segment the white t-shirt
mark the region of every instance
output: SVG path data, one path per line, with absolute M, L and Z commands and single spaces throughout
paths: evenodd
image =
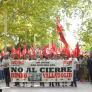
M 10 59 L 3 59 L 2 61 L 4 68 L 9 67 Z
M 76 70 L 76 65 L 80 62 L 78 62 L 77 58 L 70 58 L 68 59 L 73 61 L 72 65 L 73 63 L 73 70 Z

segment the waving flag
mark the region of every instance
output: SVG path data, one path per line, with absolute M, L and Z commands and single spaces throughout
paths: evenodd
M 42 57 L 43 57 L 43 51 L 40 47 L 38 51 L 39 51 L 39 56 Z
M 61 48 L 57 48 L 57 54 L 61 54 Z
M 25 56 L 28 52 L 27 48 L 27 44 L 25 42 L 24 47 L 22 51 L 22 55 Z
M 16 51 L 16 54 L 19 60 L 21 57 L 21 48 L 19 43 L 18 48 Z
M 16 49 L 13 47 L 12 46 L 11 52 L 12 58 L 15 58 L 14 54 L 16 54 Z
M 16 53 L 16 49 L 13 47 L 12 46 L 11 53 L 11 54 L 15 54 Z
M 49 58 L 48 57 L 51 53 L 51 49 L 49 45 L 45 45 L 47 46 L 44 46 L 43 51 L 43 55 L 45 58 Z
M 52 41 L 52 44 L 51 51 L 53 55 L 56 55 L 57 54 L 57 50 L 56 46 Z
M 32 59 L 36 59 L 36 49 L 34 47 L 30 47 L 29 54 L 30 52 L 30 56 Z
M 70 51 L 68 47 L 64 47 L 62 50 L 62 51 L 69 59 L 70 55 Z
M 56 21 L 57 31 L 58 32 L 60 36 L 60 40 L 64 43 L 65 47 L 69 47 L 68 46 L 67 40 L 66 42 L 62 29 L 63 30 L 62 26 L 59 21 L 58 17 L 56 17 Z
M 75 48 L 73 52 L 74 57 L 78 58 L 77 57 L 79 56 L 80 52 L 79 44 L 77 43 Z

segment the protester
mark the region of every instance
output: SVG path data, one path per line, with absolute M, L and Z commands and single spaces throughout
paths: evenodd
M 10 78 L 9 65 L 10 60 L 8 56 L 9 55 L 5 55 L 3 60 L 2 63 L 3 61 L 4 71 L 5 78 L 6 86 L 8 86 L 9 88 L 10 84 Z
M 50 48 L 48 45 L 42 49 L 42 48 L 39 49 L 38 47 L 37 49 L 31 46 L 29 50 L 25 44 L 24 48 L 20 48 L 22 47 L 20 45 L 17 50 L 13 47 L 11 53 L 11 57 L 9 58 L 14 59 L 16 59 L 16 62 L 20 60 L 20 61 L 23 60 L 23 61 L 28 60 L 30 60 L 37 61 L 35 60 L 39 61 L 50 60 L 48 61 L 57 60 L 55 61 L 59 60 L 63 61 L 64 60 L 68 60 L 70 56 L 70 52 L 68 48 L 67 50 L 66 47 L 62 53 L 62 49 L 61 51 L 60 48 L 56 48 L 53 44 L 53 48 Z M 73 71 L 73 75 L 74 73 L 73 78 L 73 82 L 71 84 L 72 87 L 73 85 L 77 86 L 76 79 L 76 65 L 78 62 L 76 58 L 75 59 L 73 55 L 71 59 L 73 62 L 73 68 L 74 66 Z M 9 86 L 9 78 L 7 79 L 6 75 L 10 72 L 8 71 L 8 73 L 6 73 L 7 71 L 6 71 L 7 69 L 5 68 L 9 68 L 9 64 L 8 62 L 6 66 L 5 60 L 6 61 L 10 60 L 9 59 L 5 57 L 3 61 L 5 62 L 3 62 L 4 68 L 5 77 L 6 85 Z M 53 86 L 52 87 L 56 86 L 60 86 L 60 82 L 56 81 L 58 82 L 49 82 L 49 86 Z M 15 86 L 20 86 L 20 81 L 19 83 L 17 79 L 15 83 Z M 41 81 L 40 84 L 42 86 L 44 86 L 44 82 Z M 27 82 L 26 84 L 26 81 L 23 81 L 23 85 L 26 86 Z M 65 84 L 67 83 L 65 82 L 64 82 Z
M 2 62 L 3 57 L 0 56 L 0 77 L 1 83 L 4 79 L 4 74 Z
M 90 81 L 92 84 L 92 50 L 90 53 L 90 56 L 87 61 L 87 66 L 89 71 Z
M 76 66 L 78 63 L 77 57 L 76 59 L 73 54 L 72 57 L 68 60 L 72 60 L 73 64 L 73 81 L 72 81 L 70 86 L 72 86 L 73 88 L 73 86 L 77 87 L 77 83 L 76 80 L 77 82 L 76 70 Z
M 84 62 L 83 55 L 80 55 L 78 58 L 79 64 L 78 69 L 79 67 L 78 71 L 78 75 L 77 73 L 78 79 L 78 80 L 82 82 L 83 80 L 84 75 L 84 71 L 83 62 Z

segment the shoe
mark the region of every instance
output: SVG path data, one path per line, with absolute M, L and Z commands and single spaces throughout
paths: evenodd
M 6 87 L 9 87 L 11 85 L 7 84 L 6 83 Z
M 72 87 L 74 86 L 72 85 L 68 85 Z
M 74 86 L 77 87 L 77 85 Z

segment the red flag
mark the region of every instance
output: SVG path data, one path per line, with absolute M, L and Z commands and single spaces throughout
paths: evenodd
M 12 46 L 11 52 L 12 58 L 15 58 L 14 54 L 16 54 L 16 49 L 13 47 Z
M 28 52 L 27 48 L 27 44 L 25 42 L 24 47 L 22 51 L 22 55 L 25 56 Z
M 30 52 L 30 56 L 32 59 L 36 59 L 36 51 L 34 47 L 30 47 L 29 54 Z
M 42 57 L 43 57 L 43 51 L 40 47 L 39 49 L 39 56 Z
M 16 49 L 13 47 L 12 46 L 11 53 L 11 54 L 15 54 L 16 53 Z
M 52 41 L 52 44 L 51 51 L 53 55 L 56 55 L 57 54 L 57 50 L 56 46 Z
M 69 59 L 70 55 L 70 51 L 68 47 L 64 47 L 62 50 L 62 51 Z
M 60 36 L 60 40 L 63 42 L 66 47 L 68 47 L 68 44 L 66 40 L 65 39 L 64 35 L 62 31 L 62 26 L 59 21 L 58 17 L 56 17 L 56 22 L 57 30 Z
M 19 44 L 17 51 L 16 49 L 16 53 L 18 57 L 19 60 L 21 57 L 21 48 Z
M 6 56 L 5 55 L 5 49 L 3 47 L 1 54 L 2 57 Z
M 58 33 L 62 32 L 63 29 L 62 26 L 59 21 L 58 17 L 56 17 L 56 24 Z
M 45 45 L 47 46 L 44 46 L 43 50 L 43 54 L 44 56 L 48 56 L 46 49 L 49 48 L 49 45 Z
M 77 57 L 79 56 L 80 52 L 79 44 L 77 43 L 75 48 L 73 52 L 74 57 L 78 58 Z
M 61 48 L 57 48 L 57 54 L 61 54 Z
M 51 52 L 49 45 L 45 45 L 47 46 L 44 46 L 43 50 L 43 54 L 47 59 L 48 57 L 48 56 Z

